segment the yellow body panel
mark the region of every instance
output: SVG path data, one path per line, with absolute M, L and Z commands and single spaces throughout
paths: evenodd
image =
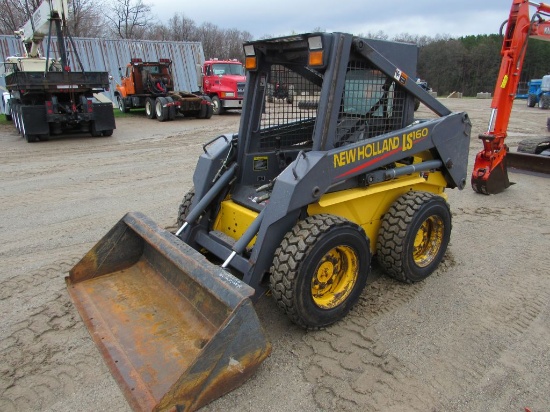
M 219 231 L 236 240 L 240 238 L 253 221 L 258 215 L 258 213 L 235 203 L 231 200 L 226 200 L 221 202 L 220 209 L 215 221 L 213 229 Z M 248 246 L 252 246 L 256 240 L 255 236 Z
M 355 188 L 326 194 L 316 203 L 309 205 L 308 210 L 309 215 L 325 213 L 341 216 L 361 226 L 369 238 L 371 251 L 374 255 L 376 248 L 376 241 L 380 227 L 382 217 L 389 209 L 395 200 L 400 196 L 410 191 L 423 191 L 433 193 L 446 198 L 444 191 L 446 181 L 440 172 L 429 173 L 427 180 L 418 174 L 411 175 L 363 188 Z
M 316 203 L 309 205 L 307 211 L 309 215 L 325 213 L 341 216 L 361 226 L 365 231 L 370 241 L 371 252 L 375 254 L 376 241 L 380 226 L 381 219 L 398 197 L 410 191 L 423 191 L 433 193 L 446 198 L 444 191 L 447 183 L 441 172 L 430 173 L 426 179 L 418 174 L 410 175 L 386 182 L 376 184 L 362 188 L 355 188 L 326 194 Z M 236 240 L 240 238 L 256 217 L 258 213 L 228 199 L 222 202 L 212 230 L 219 231 Z M 253 238 L 248 247 L 252 247 L 257 238 Z

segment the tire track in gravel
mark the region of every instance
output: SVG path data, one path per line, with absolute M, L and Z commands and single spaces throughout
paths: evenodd
M 459 308 L 454 309 L 458 314 L 445 324 L 428 325 L 432 320 L 425 301 L 434 283 L 443 283 L 447 272 L 453 270 L 457 264 L 448 250 L 445 260 L 437 271 L 424 282 L 411 285 L 401 284 L 383 276 L 368 285 L 359 303 L 344 320 L 321 332 L 308 332 L 303 339 L 305 347 L 299 355 L 301 368 L 305 378 L 314 385 L 314 397 L 317 407 L 323 410 L 357 411 L 404 410 L 412 411 L 439 410 L 451 410 L 463 393 L 479 386 L 488 372 L 510 346 L 524 338 L 526 332 L 537 319 L 549 300 L 550 295 L 535 276 L 528 276 L 519 281 L 509 274 L 496 275 L 491 281 L 481 278 L 472 284 L 470 276 L 459 277 L 456 287 L 462 292 L 474 289 L 475 293 L 458 296 L 451 290 L 447 299 L 439 295 L 439 299 L 448 302 L 448 307 L 440 308 L 451 313 L 460 298 Z M 403 319 L 408 319 L 409 330 L 402 330 Z M 478 295 L 487 295 L 487 301 L 479 301 Z M 422 303 L 414 297 L 422 292 Z M 485 302 L 498 302 L 491 306 Z M 424 331 L 427 323 L 429 332 Z
M 55 262 L 28 276 L 18 276 L 0 282 L 0 299 L 3 307 L 9 307 L 12 311 L 10 316 L 2 316 L 5 321 L 2 325 L 0 344 L 0 411 L 17 411 L 44 410 L 57 402 L 61 396 L 69 396 L 77 386 L 95 385 L 109 373 L 104 366 L 98 362 L 98 356 L 91 340 L 68 296 L 62 276 L 74 265 L 79 258 L 75 257 Z
M 418 380 L 414 372 L 390 352 L 381 341 L 377 328 L 379 318 L 394 311 L 405 303 L 411 300 L 425 287 L 425 283 L 404 284 L 382 275 L 380 268 L 375 263 L 373 277 L 379 277 L 367 286 L 358 303 L 346 318 L 323 331 L 307 333 L 303 339 L 306 349 L 297 356 L 301 359 L 300 366 L 306 380 L 315 385 L 313 396 L 318 408 L 325 410 L 353 411 L 362 410 L 374 411 L 385 410 L 425 410 L 428 405 L 436 403 L 433 394 L 425 389 L 422 381 Z M 454 259 L 449 251 L 438 269 L 431 277 L 437 277 L 454 265 Z

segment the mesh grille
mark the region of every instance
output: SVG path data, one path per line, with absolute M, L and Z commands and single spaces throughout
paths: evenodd
M 403 122 L 405 102 L 405 93 L 397 89 L 394 79 L 388 77 L 381 72 L 368 67 L 365 62 L 351 62 L 348 66 L 337 127 L 336 146 L 341 146 L 377 136 L 384 133 L 401 128 Z
M 317 112 L 317 106 L 320 88 L 306 78 L 284 66 L 278 65 L 272 65 L 266 89 L 264 107 L 264 111 L 261 118 L 260 127 L 260 149 L 284 148 L 301 146 L 306 147 L 311 146 L 311 140 Z M 310 73 L 320 78 L 320 74 L 312 72 Z
M 390 132 L 404 127 L 404 113 L 406 94 L 397 84 L 394 79 L 373 68 L 363 61 L 352 61 L 348 65 L 344 89 L 341 99 L 336 135 L 332 141 L 336 147 L 342 146 Z M 312 147 L 312 136 L 317 115 L 320 87 L 310 79 L 322 84 L 322 74 L 312 71 L 306 71 L 304 77 L 287 66 L 273 65 L 268 76 L 263 111 L 260 123 L 259 150 L 270 150 L 278 148 L 295 148 L 306 149 Z M 304 66 L 300 66 L 303 74 Z

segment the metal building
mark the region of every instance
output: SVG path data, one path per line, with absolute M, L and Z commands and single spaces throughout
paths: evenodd
M 120 83 L 120 76 L 119 67 L 124 71 L 131 58 L 140 58 L 144 61 L 157 61 L 161 58 L 170 58 L 173 62 L 172 66 L 175 90 L 194 91 L 199 91 L 200 66 L 204 59 L 204 51 L 200 42 L 179 42 L 136 40 L 119 40 L 92 38 L 73 38 L 75 48 L 85 71 L 107 71 L 113 78 L 110 89 L 105 95 L 115 102 L 114 94 L 116 82 Z M 0 61 L 4 62 L 7 56 L 21 56 L 25 53 L 21 41 L 13 36 L 5 35 L 0 35 Z M 75 71 L 80 71 L 80 65 L 76 58 L 72 43 L 68 42 L 67 46 L 71 68 Z M 48 56 L 58 58 L 56 37 L 51 37 L 52 46 Z M 46 37 L 42 45 L 42 56 L 46 56 L 48 40 Z M 0 80 L 1 87 L 5 85 L 3 75 Z M 3 67 L 0 72 L 4 73 Z

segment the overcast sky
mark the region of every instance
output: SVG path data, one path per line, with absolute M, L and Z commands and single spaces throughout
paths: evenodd
M 311 31 L 317 27 L 327 32 L 335 31 L 348 32 L 354 34 L 376 33 L 381 30 L 391 38 L 402 33 L 414 35 L 426 35 L 433 37 L 439 34 L 455 37 L 470 35 L 498 33 L 501 23 L 508 18 L 512 0 L 465 0 L 457 1 L 435 0 L 391 0 L 387 1 L 373 0 L 280 0 L 266 2 L 255 0 L 213 0 L 209 1 L 147 0 L 144 2 L 152 5 L 152 11 L 163 23 L 176 13 L 182 13 L 199 25 L 205 22 L 212 23 L 223 29 L 235 28 L 250 32 L 255 39 L 269 35 L 278 36 Z

